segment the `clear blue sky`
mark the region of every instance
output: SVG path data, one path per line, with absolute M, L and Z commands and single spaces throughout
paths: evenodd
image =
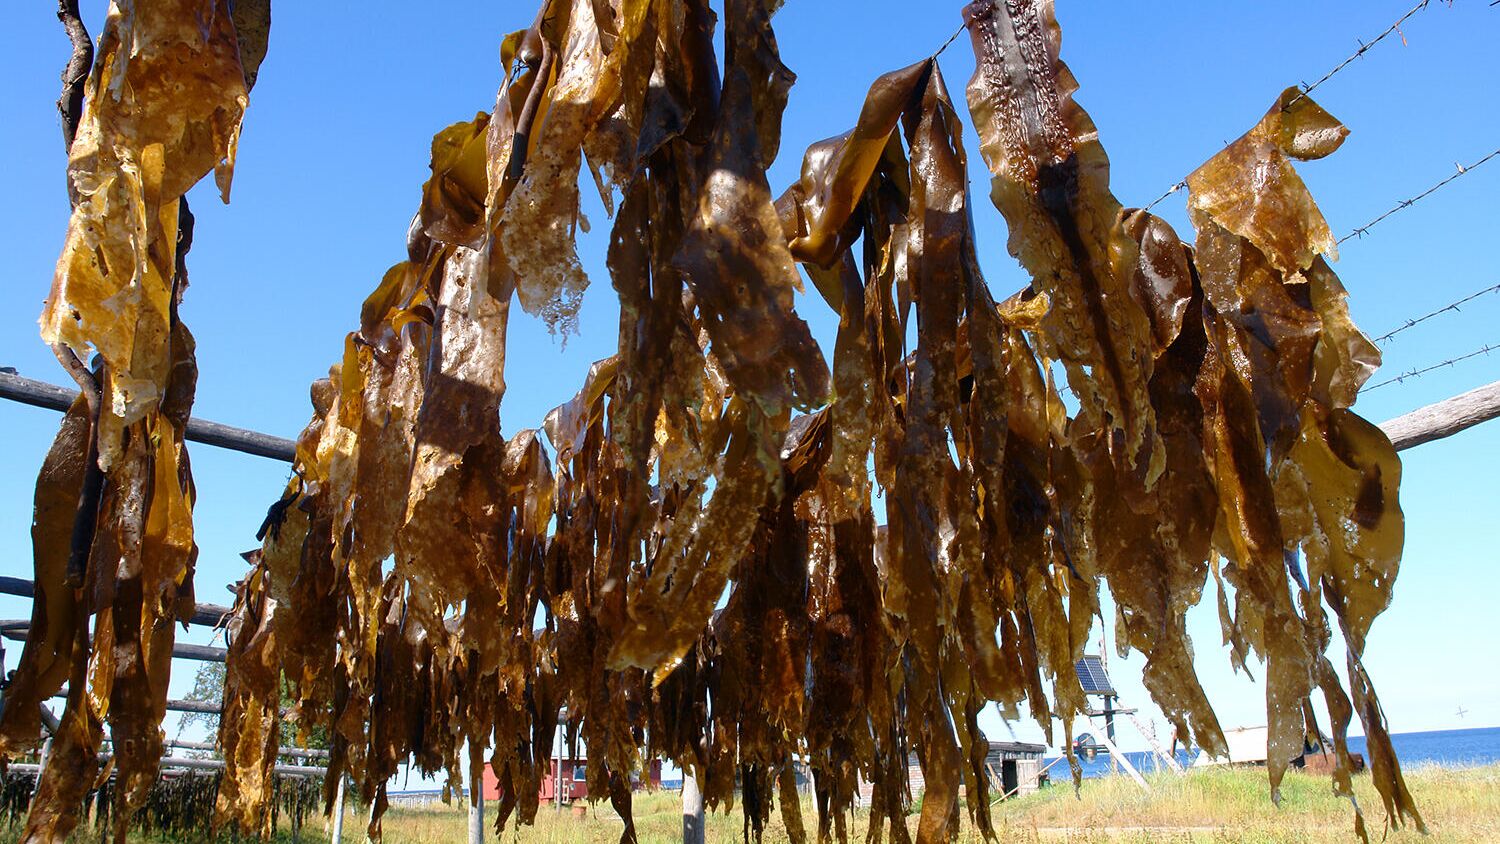
M 184 318 L 197 335 L 200 375 L 197 416 L 292 437 L 308 419 L 307 385 L 337 359 L 364 296 L 404 253 L 404 235 L 426 176 L 431 135 L 492 106 L 501 75 L 497 50 L 502 34 L 530 23 L 534 3 L 281 2 L 276 8 L 271 44 L 245 123 L 231 205 L 223 207 L 206 184 L 191 194 L 198 220 Z M 1125 204 L 1145 204 L 1259 119 L 1284 86 L 1315 79 L 1402 14 L 1415 0 L 1111 3 L 1059 0 L 1064 50 L 1112 160 L 1114 191 Z M 1366 657 L 1395 732 L 1500 724 L 1500 689 L 1490 623 L 1500 585 L 1495 478 L 1500 467 L 1500 421 L 1405 454 L 1406 557 L 1392 608 L 1375 624 Z M 1334 157 L 1301 168 L 1336 233 L 1342 234 L 1500 145 L 1499 10 L 1480 0 L 1431 4 L 1394 36 L 1321 88 L 1315 97 L 1352 129 L 1349 140 Z M 0 35 L 0 152 L 7 195 L 0 211 L 5 307 L 0 313 L 0 364 L 59 384 L 68 380 L 37 336 L 36 321 L 66 229 L 65 162 L 54 104 L 69 46 L 48 3 L 12 3 Z M 851 127 L 871 78 L 929 54 L 958 27 L 960 3 L 790 0 L 775 19 L 784 61 L 800 76 L 785 116 L 782 156 L 769 175 L 777 192 L 794 178 L 805 146 Z M 1336 268 L 1351 292 L 1354 317 L 1372 336 L 1500 279 L 1495 240 L 1500 214 L 1500 162 L 1493 162 L 1348 244 Z M 577 335 L 563 347 L 534 319 L 513 308 L 503 423 L 507 433 L 539 423 L 548 409 L 573 395 L 592 361 L 614 352 L 616 304 L 601 260 L 609 222 L 589 186 L 582 193 L 594 230 L 579 246 L 592 280 Z M 223 602 L 266 508 L 281 490 L 288 468 L 275 462 L 194 445 L 200 600 Z M 29 577 L 31 485 L 58 421 L 56 413 L 9 404 L 1 405 L 0 571 Z M 1403 334 L 1389 345 L 1382 377 L 1500 342 L 1500 294 Z M 1190 619 L 1200 674 L 1225 726 L 1264 724 L 1262 690 L 1229 672 L 1210 596 Z M 1500 377 L 1500 353 L 1372 393 L 1357 408 L 1376 422 Z M 1027 279 L 1004 249 L 1005 231 L 979 172 L 975 192 L 982 265 L 997 296 L 1019 289 Z M 960 96 L 974 63 L 963 36 L 940 59 L 951 90 Z M 1128 704 L 1148 706 L 1135 657 L 1110 663 Z M 827 350 L 837 322 L 818 298 L 802 298 L 798 306 Z M 1189 231 L 1180 194 L 1158 208 L 1184 235 Z M 0 597 L 0 618 L 25 617 L 27 601 Z M 105 3 L 88 0 L 84 18 L 97 36 Z M 178 663 L 174 697 L 190 689 L 192 664 Z M 981 169 L 972 129 L 965 139 L 972 164 Z

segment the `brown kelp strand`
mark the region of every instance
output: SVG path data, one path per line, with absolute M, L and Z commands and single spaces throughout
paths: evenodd
M 1089 708 L 1076 669 L 1108 589 L 1118 648 L 1143 654 L 1145 686 L 1184 740 L 1222 752 L 1221 727 L 1196 674 L 1184 617 L 1213 588 L 1232 664 L 1263 660 L 1273 796 L 1321 692 L 1332 721 L 1338 791 L 1352 797 L 1347 730 L 1357 714 L 1370 741 L 1371 768 L 1391 822 L 1422 824 L 1401 777 L 1362 653 L 1372 621 L 1389 603 L 1403 543 L 1398 460 L 1386 437 L 1350 409 L 1380 355 L 1351 321 L 1329 230 L 1293 164 L 1332 154 L 1348 131 L 1304 93 L 1286 91 L 1259 123 L 1189 177 L 1191 244 L 1162 220 L 1114 199 L 1104 147 L 1063 61 L 1051 2 L 981 0 L 963 10 L 977 62 L 966 96 L 1012 255 L 1032 279 L 1024 290 L 997 298 L 981 274 L 961 116 L 935 58 L 874 79 L 847 132 L 809 146 L 797 180 L 775 199 L 765 172 L 781 148 L 780 118 L 796 77 L 781 61 L 766 0 L 727 0 L 719 55 L 718 19 L 703 0 L 547 0 L 530 26 L 501 40 L 505 75 L 493 111 L 441 130 L 400 259 L 373 287 L 330 375 L 311 386 L 312 419 L 298 440 L 294 476 L 267 514 L 231 619 L 215 824 L 264 837 L 273 826 L 280 722 L 330 738 L 326 802 L 343 776 L 372 807 L 369 835 L 379 838 L 388 782 L 403 764 L 459 787 L 489 770 L 500 787 L 495 826 L 532 822 L 555 745 L 587 746 L 590 799 L 610 799 L 633 842 L 630 784 L 661 758 L 693 774 L 711 808 L 741 803 L 751 837 L 779 812 L 793 841 L 845 839 L 856 799 L 868 792 L 871 836 L 909 842 L 910 764 L 925 780 L 916 841 L 950 839 L 962 812 L 990 833 L 984 706 L 1065 728 Z M 32 820 L 65 831 L 94 768 L 102 718 L 146 749 L 170 640 L 151 619 L 170 618 L 191 565 L 190 488 L 179 434 L 191 383 L 191 339 L 170 319 L 171 358 L 105 356 L 100 392 L 72 408 L 37 489 L 38 610 L 61 620 L 28 651 L 24 689 L 73 692 L 49 767 L 70 773 L 39 785 Z M 588 283 L 574 243 L 585 163 L 612 219 L 605 269 L 620 305 L 617 352 L 593 364 L 575 395 L 528 428 L 501 424 L 511 300 L 566 334 Z M 68 539 L 95 440 L 105 470 L 87 578 L 74 580 Z M 839 324 L 827 357 L 793 305 L 804 272 Z M 137 806 L 155 768 L 119 758 L 121 807 Z M 118 325 L 93 317 L 80 291 L 81 341 L 104 351 Z M 815 783 L 818 829 L 803 829 L 795 787 L 804 769 Z M 1347 646 L 1347 686 L 1327 655 L 1336 622 Z M 1079 403 L 1064 402 L 1053 374 L 1060 369 Z
M 179 317 L 195 223 L 184 193 L 212 170 L 227 202 L 241 119 L 267 43 L 270 5 L 264 0 L 173 0 L 141 6 L 128 2 L 112 3 L 89 66 L 86 32 L 73 7 L 60 14 L 76 46 L 65 79 L 65 121 L 71 218 L 41 319 L 42 335 L 80 386 L 81 396 L 66 417 L 37 481 L 33 541 L 36 591 L 30 630 L 39 632 L 23 650 L 0 723 L 0 763 L 39 744 L 39 706 L 68 682 L 67 699 L 46 765 L 38 778 L 21 841 L 61 841 L 76 826 L 85 795 L 108 776 L 115 840 L 124 841 L 134 813 L 148 805 L 157 777 L 175 627 L 192 615 L 195 558 L 192 512 L 195 495 L 184 437 L 197 381 L 194 339 Z M 102 770 L 97 753 L 107 728 L 114 755 Z

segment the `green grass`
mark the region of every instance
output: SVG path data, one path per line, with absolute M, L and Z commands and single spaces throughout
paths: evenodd
M 1216 844 L 1313 844 L 1354 841 L 1350 804 L 1332 795 L 1328 778 L 1292 772 L 1285 778 L 1282 807 L 1272 806 L 1263 769 L 1213 769 L 1193 771 L 1182 777 L 1164 773 L 1149 777 L 1153 789 L 1148 795 L 1124 777 L 1087 780 L 1077 797 L 1068 782 L 995 806 L 995 822 L 1000 842 L 1141 842 L 1212 842 Z M 1393 831 L 1385 840 L 1391 844 L 1410 842 L 1500 842 L 1500 765 L 1462 769 L 1418 767 L 1408 773 L 1408 782 L 1432 834 L 1425 838 L 1411 830 Z M 576 844 L 617 841 L 622 824 L 604 801 L 580 818 L 543 806 L 534 826 L 508 830 L 497 840 L 519 844 Z M 384 820 L 385 841 L 395 844 L 464 844 L 466 824 L 465 809 L 439 805 L 425 809 L 390 809 Z M 674 791 L 636 795 L 635 816 L 641 844 L 662 844 L 681 840 L 681 800 Z M 737 810 L 708 815 L 706 839 L 711 842 L 739 841 L 743 816 Z M 1374 841 L 1383 833 L 1383 811 L 1367 775 L 1356 778 L 1356 790 Z M 327 830 L 320 822 L 309 824 L 298 839 L 284 829 L 277 832 L 276 842 L 326 842 Z M 363 814 L 351 810 L 346 817 L 344 842 L 364 841 Z M 774 811 L 764 840 L 778 844 L 789 841 L 778 813 Z M 849 840 L 863 842 L 868 816 L 862 811 L 849 821 Z M 817 819 L 810 803 L 804 803 L 804 826 L 812 835 Z M 20 829 L 0 826 L 0 844 L 13 844 Z M 966 823 L 959 840 L 967 843 L 981 840 Z M 98 833 L 84 829 L 73 841 L 98 842 Z M 141 844 L 165 840 L 131 838 Z M 915 832 L 915 816 L 908 825 Z

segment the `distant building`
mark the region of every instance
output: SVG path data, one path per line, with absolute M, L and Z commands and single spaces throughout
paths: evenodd
M 1202 751 L 1193 764 L 1197 767 L 1228 765 L 1247 765 L 1264 766 L 1268 761 L 1269 732 L 1267 726 L 1252 726 L 1222 730 L 1229 755 L 1216 757 Z M 1305 730 L 1303 744 L 1298 753 L 1286 761 L 1290 766 L 1318 773 L 1330 773 L 1337 768 L 1338 762 L 1332 741 L 1320 731 Z M 1350 761 L 1355 773 L 1365 769 L 1365 760 L 1361 754 L 1351 753 Z
M 1035 792 L 1043 782 L 1042 759 L 1046 749 L 1046 745 L 1018 742 L 990 741 L 985 763 L 991 798 L 1026 795 Z M 911 793 L 915 798 L 925 790 L 925 779 L 915 752 L 909 756 L 907 776 Z M 858 788 L 859 802 L 868 807 L 873 793 L 873 785 L 861 777 Z
M 565 804 L 588 798 L 586 751 L 580 747 L 576 755 L 564 755 L 561 761 L 561 802 Z M 555 756 L 548 760 L 546 772 L 539 785 L 538 796 L 542 804 L 554 803 L 557 799 L 559 759 Z M 644 781 L 638 772 L 632 779 L 633 790 L 661 787 L 661 761 L 652 759 L 647 769 Z M 500 786 L 491 767 L 484 768 L 483 796 L 487 801 L 500 799 Z M 607 799 L 607 794 L 598 796 Z
M 1044 781 L 1041 762 L 1047 746 L 1042 744 L 991 741 L 985 763 L 991 778 L 991 785 L 997 797 L 1027 795 L 1036 791 Z

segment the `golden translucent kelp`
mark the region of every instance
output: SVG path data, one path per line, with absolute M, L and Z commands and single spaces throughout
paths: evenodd
M 1163 220 L 1114 199 L 1106 153 L 1065 63 L 1051 2 L 981 0 L 963 10 L 977 60 L 966 94 L 1012 254 L 1032 279 L 1024 290 L 997 298 L 981 274 L 961 121 L 935 57 L 878 77 L 848 115 L 854 127 L 806 150 L 798 178 L 774 203 L 768 177 L 794 75 L 781 61 L 766 0 L 728 0 L 719 56 L 715 14 L 703 0 L 546 0 L 530 26 L 502 39 L 503 80 L 493 111 L 439 131 L 402 258 L 375 285 L 327 378 L 316 382 L 291 481 L 268 513 L 236 604 L 221 740 L 227 762 L 216 822 L 265 836 L 284 682 L 299 733 L 330 736 L 326 799 L 344 776 L 373 808 L 368 833 L 379 838 L 389 782 L 404 762 L 457 787 L 490 769 L 501 786 L 496 828 L 532 821 L 556 742 L 587 745 L 590 798 L 610 800 L 632 842 L 631 783 L 657 758 L 691 772 L 712 808 L 740 801 L 752 836 L 779 810 L 792 841 L 841 839 L 865 783 L 873 837 L 908 842 L 913 759 L 925 780 L 915 840 L 937 844 L 955 835 L 960 804 L 991 835 L 985 707 L 1070 729 L 1088 706 L 1076 669 L 1110 591 L 1117 647 L 1145 655 L 1144 683 L 1183 739 L 1219 752 L 1225 739 L 1195 670 L 1185 619 L 1213 577 L 1230 660 L 1239 669 L 1264 660 L 1272 793 L 1314 719 L 1311 694 L 1322 691 L 1339 760 L 1334 787 L 1352 795 L 1346 730 L 1358 714 L 1369 738 L 1370 766 L 1392 822 L 1421 822 L 1405 789 L 1361 655 L 1372 621 L 1389 603 L 1401 553 L 1400 465 L 1386 437 L 1350 409 L 1380 357 L 1351 321 L 1326 225 L 1293 166 L 1334 152 L 1347 131 L 1303 93 L 1288 90 L 1260 123 L 1189 177 L 1193 246 Z M 59 771 L 89 777 L 100 721 L 149 751 L 168 638 L 149 625 L 181 605 L 191 563 L 190 491 L 180 450 L 192 347 L 184 332 L 169 345 L 179 369 L 154 381 L 147 361 L 131 374 L 167 397 L 113 442 L 93 558 L 115 561 L 107 574 L 70 582 L 69 505 L 88 486 L 86 463 L 70 457 L 88 433 L 88 401 L 71 412 L 38 490 L 38 614 L 83 622 L 40 638 L 24 681 L 40 691 L 72 683 Z M 616 348 L 538 428 L 501 433 L 510 301 L 570 332 L 587 280 L 574 242 L 584 161 L 613 220 L 605 264 L 620 307 Z M 831 368 L 795 307 L 800 265 L 839 320 Z M 77 788 L 47 775 L 36 828 L 64 829 Z M 128 809 L 152 771 L 140 753 L 117 761 Z M 805 764 L 819 801 L 818 829 L 803 829 L 796 780 Z M 1336 620 L 1347 646 L 1347 686 L 1326 654 Z M 52 585 L 83 585 L 100 618 L 90 653 L 81 595 Z M 32 727 L 17 717 L 0 739 L 21 746 Z M 1065 402 L 1053 377 L 1060 366 L 1079 403 Z M 245 80 L 259 54 L 240 45 Z M 107 392 L 120 361 L 105 354 Z M 235 7 L 249 34 L 261 18 Z
M 82 396 L 67 416 L 38 481 L 35 531 L 36 633 L 23 652 L 0 729 L 0 762 L 38 742 L 37 707 L 68 681 L 67 702 L 22 835 L 25 841 L 60 841 L 75 827 L 85 794 L 96 786 L 103 725 L 110 729 L 115 839 L 122 842 L 157 781 L 176 624 L 193 613 L 193 487 L 184 437 L 197 382 L 194 339 L 177 312 L 188 282 L 185 257 L 193 241 L 193 221 L 184 194 L 212 169 L 226 201 L 241 117 L 267 45 L 270 11 L 266 1 L 182 0 L 148 5 L 119 0 L 110 7 L 90 71 L 87 32 L 68 3 L 59 10 L 75 45 L 63 96 L 78 106 L 64 112 L 72 218 L 42 319 L 42 333 L 81 388 Z
M 1335 249 L 1330 230 L 1289 160 L 1321 158 L 1336 150 L 1348 131 L 1302 92 L 1286 90 L 1259 124 L 1188 177 L 1190 217 L 1199 231 L 1195 260 L 1206 300 L 1204 312 L 1217 380 L 1202 388 L 1222 513 L 1214 549 L 1229 561 L 1225 578 L 1237 588 L 1237 613 L 1224 616 L 1226 637 L 1266 656 L 1271 785 L 1276 785 L 1303 730 L 1299 701 L 1320 685 L 1332 711 L 1345 709 L 1347 698 L 1320 653 L 1326 644 L 1324 600 L 1338 620 L 1346 642 L 1355 707 L 1370 738 L 1371 769 L 1392 823 L 1423 824 L 1406 790 L 1384 731 L 1383 716 L 1360 661 L 1369 624 L 1388 605 L 1404 539 L 1398 495 L 1400 462 L 1384 433 L 1346 408 L 1379 362 L 1378 351 L 1349 320 L 1344 289 L 1320 254 Z M 1347 796 L 1350 761 L 1337 724 L 1340 772 L 1335 781 Z
M 101 467 L 108 469 L 122 450 L 123 428 L 145 417 L 163 399 L 171 364 L 168 339 L 178 228 L 178 199 L 211 169 L 227 202 L 241 119 L 247 100 L 246 75 L 228 0 L 187 0 L 142 4 L 121 0 L 114 3 L 99 43 L 78 133 L 69 152 L 69 178 L 79 197 L 41 321 L 44 340 L 66 344 L 84 359 L 96 349 L 112 373 L 104 389 L 99 441 Z

